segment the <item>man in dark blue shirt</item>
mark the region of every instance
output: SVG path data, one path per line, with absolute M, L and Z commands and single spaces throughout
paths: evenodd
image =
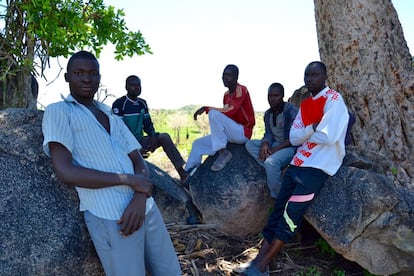
M 154 128 L 146 101 L 143 99 L 138 97 L 141 93 L 141 81 L 139 77 L 131 74 L 126 80 L 126 85 L 127 95 L 117 99 L 112 106 L 112 110 L 114 114 L 123 117 L 126 124 L 142 146 L 141 152 L 145 157 L 149 152 L 153 152 L 161 146 L 174 166 L 180 177 L 181 183 L 185 183 L 189 175 L 184 169 L 183 167 L 185 163 L 181 155 L 173 143 L 168 133 L 157 133 Z M 143 135 L 145 131 L 147 135 Z

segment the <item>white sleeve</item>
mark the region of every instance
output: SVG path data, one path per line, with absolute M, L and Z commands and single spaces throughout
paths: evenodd
M 70 112 L 67 104 L 63 102 L 55 103 L 48 106 L 45 111 L 43 116 L 42 125 L 42 130 L 44 139 L 43 144 L 43 150 L 50 158 L 49 142 L 56 142 L 61 144 L 67 148 L 71 153 L 73 149 L 73 137 L 72 132 L 70 128 Z
M 327 102 L 324 109 L 324 114 L 321 120 L 316 129 L 315 133 L 309 138 L 309 142 L 320 144 L 333 144 L 337 142 L 340 138 L 342 134 L 347 128 L 349 117 L 348 111 L 346 106 L 342 98 L 338 92 L 339 97 L 334 99 L 330 98 Z
M 289 137 L 290 143 L 294 146 L 298 146 L 305 142 L 310 136 L 314 133 L 312 125 L 310 125 L 306 127 L 303 123 L 301 116 L 301 111 L 300 108 L 294 120 L 290 129 Z

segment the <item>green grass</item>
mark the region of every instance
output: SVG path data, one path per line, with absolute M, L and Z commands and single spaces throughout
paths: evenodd
M 206 115 L 199 116 L 197 121 L 193 121 L 193 113 L 197 108 L 193 106 L 186 106 L 176 110 L 154 109 L 149 111 L 156 131 L 162 133 L 168 133 L 184 159 L 187 160 L 189 153 L 190 153 L 193 141 L 208 134 L 209 132 L 208 120 Z M 178 177 L 170 161 L 161 148 L 159 148 L 153 154 L 152 152 L 147 160 L 157 166 L 169 173 L 174 177 Z M 263 111 L 255 113 L 256 124 L 253 131 L 252 139 L 261 139 L 264 133 Z

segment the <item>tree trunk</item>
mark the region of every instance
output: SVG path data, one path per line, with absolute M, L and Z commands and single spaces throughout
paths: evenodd
M 37 94 L 38 92 L 34 86 L 34 83 L 38 84 L 37 83 L 37 82 L 33 75 L 29 72 L 30 73 L 24 72 L 23 74 L 23 71 L 21 75 L 22 81 L 22 86 L 20 92 L 23 100 L 20 104 L 19 107 L 24 107 L 30 109 L 37 109 Z
M 37 107 L 38 83 L 34 76 L 28 72 L 29 73 L 18 72 L 16 76 L 12 76 L 8 78 L 7 82 L 0 84 L 0 110 L 12 107 L 34 109 L 38 108 Z
M 15 107 L 33 109 L 37 109 L 38 84 L 33 74 L 32 75 L 33 70 L 35 53 L 35 40 L 28 32 L 23 32 L 23 37 L 15 37 L 16 40 L 22 40 L 23 49 L 20 50 L 24 53 L 20 56 L 13 55 L 13 48 L 10 44 L 10 40 L 0 34 L 0 53 L 2 57 L 0 66 L 2 70 L 1 74 L 2 80 L 0 83 L 0 109 Z M 19 21 L 19 29 L 25 29 L 27 24 L 23 22 L 24 20 L 19 17 L 15 18 L 9 14 L 10 18 L 5 27 L 5 33 L 8 34 L 13 33 L 15 21 Z M 14 4 L 8 2 L 8 8 L 12 6 L 16 8 Z M 10 13 L 12 14 L 16 11 L 12 11 Z M 20 15 L 22 13 L 16 12 Z
M 333 0 L 329 1 L 319 0 L 314 0 L 317 32 L 321 59 L 327 66 L 329 86 L 341 92 L 345 99 L 351 112 L 356 115 L 356 122 L 352 132 L 356 146 L 380 153 L 389 160 L 390 170 L 389 175 L 394 175 L 396 181 L 405 186 L 413 186 L 412 179 L 414 175 L 414 149 L 414 76 L 412 61 L 398 16 L 390 0 Z

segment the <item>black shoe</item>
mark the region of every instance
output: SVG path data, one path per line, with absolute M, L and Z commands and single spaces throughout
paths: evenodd
M 188 189 L 189 188 L 189 184 L 198 167 L 197 166 L 193 168 L 192 168 L 187 171 L 186 172 L 187 175 L 186 176 L 183 180 L 182 182 L 181 180 L 181 185 Z

